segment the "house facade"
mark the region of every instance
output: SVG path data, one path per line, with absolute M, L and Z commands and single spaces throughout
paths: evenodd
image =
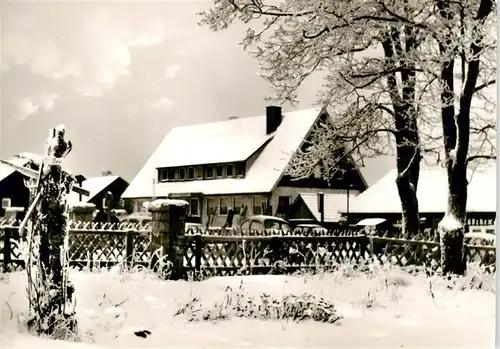
M 324 179 L 319 174 L 306 179 L 294 180 L 285 174 L 285 168 L 294 154 L 307 138 L 313 126 L 322 119 L 330 117 L 325 110 L 312 109 L 286 113 L 282 113 L 281 108 L 271 106 L 266 108 L 266 114 L 261 116 L 240 118 L 235 118 L 225 121 L 173 128 L 123 193 L 122 198 L 133 200 L 135 212 L 146 209 L 147 203 L 156 198 L 173 198 L 186 200 L 189 204 L 188 220 L 211 226 L 221 226 L 225 224 L 230 208 L 234 213 L 234 224 L 238 224 L 245 216 L 262 214 L 286 217 L 292 204 L 301 193 L 314 193 L 321 192 L 342 195 L 347 195 L 348 189 L 353 196 L 366 189 L 366 184 L 359 170 L 347 160 L 344 165 L 346 171 L 334 178 Z

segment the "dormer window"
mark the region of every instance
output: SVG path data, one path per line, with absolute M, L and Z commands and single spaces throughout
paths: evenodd
M 233 165 L 229 164 L 231 165 L 227 165 L 226 168 L 226 173 L 227 177 L 233 177 L 234 173 L 233 175 Z
M 207 166 L 205 170 L 206 178 L 213 178 L 213 167 L 211 166 Z
M 168 171 L 164 169 L 159 171 L 160 176 L 159 177 L 160 182 L 164 182 L 168 180 L 168 179 L 167 175 Z
M 196 167 L 195 172 L 195 178 L 203 178 L 203 168 L 201 167 Z
M 220 165 L 219 164 L 216 168 L 216 175 L 218 178 L 222 178 L 223 176 L 223 167 Z
M 243 163 L 238 163 L 236 166 L 236 172 L 237 176 L 244 176 L 245 168 Z
M 178 172 L 174 169 L 168 169 L 167 172 L 167 180 L 172 181 L 176 179 L 176 172 Z
M 184 180 L 186 176 L 186 170 L 184 168 L 180 168 L 179 171 L 179 180 Z
M 245 176 L 245 162 L 239 162 L 237 163 L 231 163 L 211 164 L 195 166 L 189 166 L 166 168 L 158 168 L 158 182 L 172 182 L 192 180 L 215 179 L 228 178 L 232 178 L 236 177 L 241 178 Z

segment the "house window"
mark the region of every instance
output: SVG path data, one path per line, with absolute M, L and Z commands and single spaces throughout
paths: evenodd
M 174 169 L 168 169 L 167 172 L 167 180 L 171 181 L 176 179 L 176 172 L 178 172 Z
M 168 180 L 167 171 L 168 170 L 162 169 L 160 171 L 159 169 L 160 177 L 160 182 L 164 182 Z
M 263 214 L 263 210 L 262 205 L 264 203 L 264 199 L 260 197 L 253 197 L 253 214 L 255 215 L 259 215 Z
M 207 201 L 207 215 L 212 215 L 217 214 L 217 199 L 213 198 L 208 198 Z
M 179 178 L 180 180 L 184 180 L 186 176 L 186 170 L 184 168 L 180 168 L 179 171 Z
M 286 215 L 288 212 L 290 208 L 291 202 L 291 197 L 289 196 L 279 196 L 278 201 L 277 214 L 279 214 Z
M 243 176 L 244 174 L 244 164 L 242 163 L 238 163 L 236 166 L 236 171 L 238 176 Z
M 219 166 L 216 166 L 216 176 L 219 178 L 223 177 L 223 167 L 221 165 L 217 165 Z
M 244 201 L 242 197 L 235 197 L 234 200 L 234 208 L 235 214 L 240 214 L 241 211 L 244 205 Z
M 205 168 L 206 179 L 207 178 L 213 178 L 213 167 L 211 166 L 209 166 Z
M 227 165 L 226 168 L 226 176 L 228 177 L 232 177 L 233 175 L 233 165 Z
M 225 215 L 228 213 L 228 209 L 233 207 L 232 206 L 233 201 L 232 198 L 221 198 L 220 201 L 220 213 L 221 215 Z
M 190 167 L 189 169 L 188 167 L 188 179 L 193 179 L 194 177 L 194 168 Z
M 190 215 L 193 216 L 198 216 L 200 215 L 199 210 L 199 199 L 197 198 L 191 198 L 190 201 Z
M 195 178 L 203 178 L 203 168 L 201 167 L 197 167 L 195 171 Z

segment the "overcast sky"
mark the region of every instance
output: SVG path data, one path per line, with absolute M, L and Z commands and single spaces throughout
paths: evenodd
M 244 26 L 233 26 L 229 31 L 214 33 L 197 25 L 197 13 L 211 4 L 207 2 L 115 3 L 24 3 L 0 3 L 2 17 L 1 48 L 2 55 L 0 156 L 5 159 L 19 152 L 42 153 L 49 129 L 62 123 L 67 127 L 67 138 L 73 142 L 74 148 L 65 165 L 75 173 L 81 173 L 88 177 L 99 175 L 102 170 L 108 169 L 128 180 L 132 179 L 172 126 L 221 120 L 233 115 L 248 116 L 263 114 L 265 110 L 264 98 L 269 92 L 266 82 L 258 76 L 258 64 L 238 44 L 245 30 Z M 311 108 L 320 81 L 310 80 L 301 90 L 301 103 L 298 108 Z

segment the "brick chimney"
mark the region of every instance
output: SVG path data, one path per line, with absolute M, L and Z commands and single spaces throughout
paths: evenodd
M 266 134 L 270 134 L 276 131 L 277 129 L 280 125 L 282 121 L 282 118 L 281 107 L 277 106 L 267 106 L 266 109 Z

